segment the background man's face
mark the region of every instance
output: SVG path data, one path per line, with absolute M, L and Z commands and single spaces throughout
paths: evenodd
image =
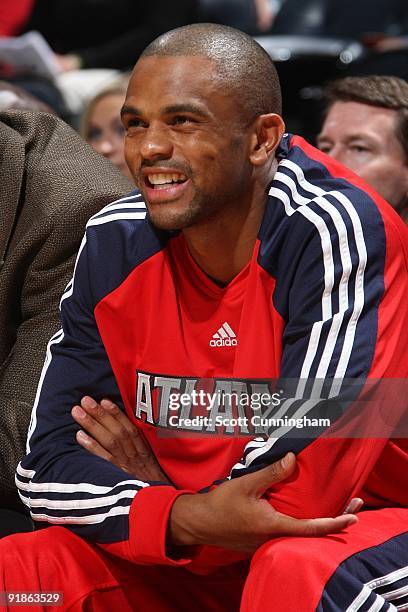
M 355 102 L 334 102 L 328 113 L 318 138 L 318 147 L 349 168 L 371 185 L 374 189 L 396 208 L 405 198 L 408 192 L 408 167 L 405 160 L 402 147 L 396 135 L 396 129 L 397 111 Z
M 249 143 L 248 128 L 242 127 L 234 96 L 224 87 L 220 87 L 216 68 L 213 62 L 201 56 L 150 56 L 142 59 L 137 63 L 130 82 L 124 108 L 123 121 L 126 131 L 125 156 L 136 183 L 144 195 L 152 222 L 161 229 L 181 229 L 204 222 L 224 214 L 244 201 L 252 170 L 248 157 Z

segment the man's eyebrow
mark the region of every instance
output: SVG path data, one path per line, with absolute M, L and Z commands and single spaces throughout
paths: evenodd
M 333 143 L 332 139 L 329 138 L 324 136 L 324 137 L 319 136 L 321 135 L 317 135 L 316 138 L 315 142 L 315 146 L 319 148 L 322 145 L 328 145 L 326 144 L 332 145 Z
M 208 118 L 211 114 L 200 106 L 189 103 L 178 103 L 163 107 L 160 111 L 162 115 L 167 115 L 181 113 L 190 113 L 204 118 Z M 124 104 L 121 110 L 121 117 L 127 114 L 141 116 L 143 115 L 142 111 L 136 107 L 130 105 Z
M 139 115 L 141 115 L 141 111 L 137 108 L 130 105 L 127 105 L 125 103 L 121 109 L 120 113 L 122 117 L 126 114 Z
M 372 138 L 370 134 L 366 134 L 354 133 L 348 137 L 349 140 L 357 140 L 366 139 L 370 140 Z
M 201 116 L 206 118 L 210 116 L 208 112 L 200 106 L 189 103 L 181 103 L 177 104 L 173 104 L 165 107 L 160 111 L 164 114 L 189 113 Z

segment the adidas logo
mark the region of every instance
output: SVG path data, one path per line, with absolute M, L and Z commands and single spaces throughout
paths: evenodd
M 237 344 L 236 334 L 234 332 L 227 322 L 224 322 L 223 324 L 213 336 L 209 343 L 211 347 L 236 346 Z

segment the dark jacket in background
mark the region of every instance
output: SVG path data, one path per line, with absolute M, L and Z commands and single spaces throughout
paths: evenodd
M 26 29 L 37 29 L 44 35 L 55 52 L 63 54 L 73 52 L 80 56 L 83 68 L 114 68 L 122 70 L 132 68 L 144 48 L 155 38 L 162 33 L 174 28 L 196 21 L 198 9 L 198 0 L 152 0 L 148 2 L 131 0 L 37 0 L 32 18 Z
M 132 189 L 131 185 L 110 162 L 94 152 L 73 130 L 52 114 L 17 111 L 2 111 L 0 115 L 0 390 L 0 507 L 20 507 L 14 484 L 14 470 L 25 451 L 25 442 L 31 411 L 48 341 L 59 327 L 59 300 L 72 274 L 75 257 L 81 241 L 87 219 L 108 203 Z
M 285 0 L 274 22 L 271 33 L 281 35 L 320 36 L 359 39 L 363 38 L 368 34 L 400 35 L 408 32 L 408 0 Z
M 325 33 L 330 36 L 359 39 L 365 35 L 377 33 L 395 36 L 408 33 L 408 0 L 326 0 L 328 5 L 326 16 Z

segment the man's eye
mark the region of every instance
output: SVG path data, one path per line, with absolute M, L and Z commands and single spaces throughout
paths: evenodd
M 181 125 L 192 122 L 192 119 L 189 117 L 180 115 L 173 118 L 172 123 L 174 125 Z
M 351 151 L 359 153 L 368 152 L 369 150 L 366 146 L 358 145 L 354 145 L 350 147 L 350 149 Z
M 329 145 L 322 145 L 318 144 L 318 149 L 324 153 L 328 154 L 330 152 L 331 148 Z
M 126 125 L 126 129 L 128 129 L 134 127 L 144 127 L 147 125 L 140 119 L 136 118 L 132 118 L 132 119 L 127 120 Z
M 98 128 L 94 127 L 90 127 L 86 135 L 86 138 L 87 142 L 94 142 L 100 139 L 102 135 L 102 130 Z

